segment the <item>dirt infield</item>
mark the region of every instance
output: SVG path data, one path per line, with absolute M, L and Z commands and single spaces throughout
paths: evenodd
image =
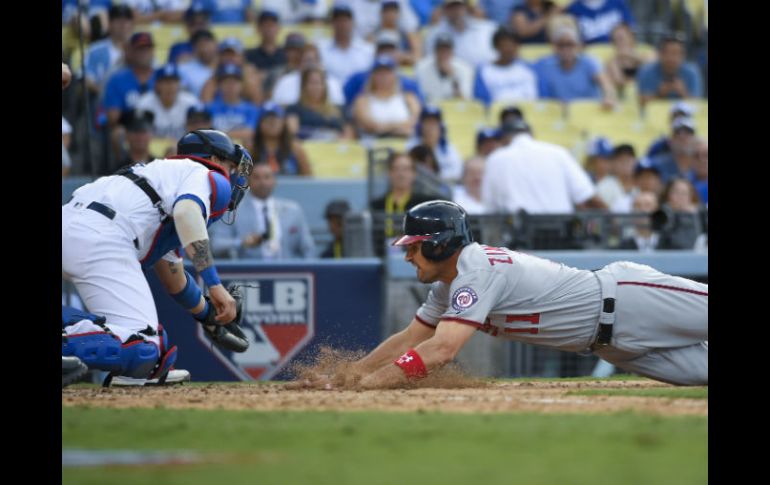
M 473 387 L 451 388 L 428 388 L 362 391 L 346 390 L 288 390 L 283 383 L 237 384 L 204 384 L 138 388 L 113 388 L 76 387 L 62 389 L 62 405 L 121 408 L 210 409 L 277 411 L 299 410 L 304 411 L 379 411 L 426 412 L 433 411 L 479 413 L 513 412 L 576 413 L 597 413 L 633 411 L 663 415 L 708 415 L 708 399 L 696 399 L 595 395 L 588 396 L 567 394 L 573 391 L 604 389 L 647 389 L 672 387 L 650 380 L 608 380 L 600 381 L 493 382 Z

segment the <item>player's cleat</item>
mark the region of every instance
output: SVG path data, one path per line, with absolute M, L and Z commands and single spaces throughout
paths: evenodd
M 62 388 L 76 381 L 82 377 L 88 372 L 88 368 L 79 358 L 72 356 L 62 356 Z
M 191 375 L 189 371 L 182 369 L 171 369 L 162 383 L 160 379 L 140 379 L 123 376 L 113 376 L 110 384 L 114 386 L 122 386 L 126 387 L 131 386 L 150 386 L 167 385 L 182 384 L 182 383 L 191 381 Z

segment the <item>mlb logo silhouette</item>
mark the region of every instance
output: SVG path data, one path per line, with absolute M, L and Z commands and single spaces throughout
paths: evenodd
M 240 285 L 243 293 L 243 317 L 241 326 L 250 343 L 248 350 L 242 353 L 234 353 L 214 347 L 205 336 L 201 326 L 197 332 L 198 339 L 238 377 L 242 380 L 268 380 L 285 368 L 293 357 L 305 347 L 313 338 L 315 331 L 315 297 L 314 278 L 311 273 L 255 273 L 253 274 L 221 274 L 220 277 L 225 287 L 232 283 Z

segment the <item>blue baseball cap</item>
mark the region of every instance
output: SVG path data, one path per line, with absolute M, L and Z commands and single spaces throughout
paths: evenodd
M 228 37 L 221 42 L 219 46 L 219 53 L 229 49 L 239 54 L 243 52 L 243 47 L 242 43 L 238 38 L 234 37 Z
M 271 115 L 275 115 L 280 117 L 284 117 L 284 111 L 282 107 L 278 104 L 274 102 L 268 101 L 263 104 L 261 108 L 261 112 L 262 116 Z
M 155 80 L 168 79 L 174 79 L 178 80 L 180 77 L 178 69 L 176 65 L 172 63 L 170 63 L 163 66 L 155 71 Z
M 372 66 L 372 70 L 377 70 L 375 69 L 381 68 L 396 69 L 396 63 L 394 59 L 390 56 L 380 55 L 382 56 L 377 56 Z
M 197 104 L 190 107 L 187 112 L 186 118 L 189 122 L 192 119 L 197 119 L 206 120 L 210 121 L 212 118 L 211 114 L 202 103 L 201 104 Z
M 424 120 L 425 118 L 432 117 L 437 118 L 440 122 L 442 119 L 442 112 L 440 108 L 434 105 L 425 105 L 422 109 L 419 117 L 420 121 Z
M 185 20 L 189 22 L 194 16 L 199 15 L 204 15 L 210 18 L 211 12 L 204 3 L 194 1 L 190 6 L 185 12 L 184 16 Z
M 237 77 L 238 79 L 242 79 L 242 71 L 241 67 L 236 64 L 231 63 L 227 63 L 219 66 L 217 70 L 217 78 L 220 79 L 227 77 Z
M 353 12 L 351 6 L 346 3 L 335 3 L 331 9 L 331 14 L 332 18 L 333 18 L 339 15 L 345 15 L 353 17 Z
M 398 0 L 383 0 L 381 4 L 381 9 L 384 9 L 392 7 L 400 8 L 400 4 Z
M 486 141 L 492 139 L 497 140 L 500 136 L 500 132 L 498 128 L 485 127 L 478 130 L 476 138 L 476 144 L 477 146 Z
M 275 11 L 271 9 L 262 9 L 257 18 L 257 22 L 261 22 L 265 20 L 270 19 L 277 21 L 281 21 L 280 20 L 279 14 Z
M 605 158 L 609 158 L 612 154 L 613 147 L 610 141 L 605 137 L 596 137 L 589 141 L 587 151 L 587 155 L 592 157 L 597 156 Z
M 634 175 L 638 174 L 643 171 L 651 171 L 657 173 L 660 177 L 661 171 L 657 163 L 648 157 L 642 157 L 637 163 L 634 169 Z

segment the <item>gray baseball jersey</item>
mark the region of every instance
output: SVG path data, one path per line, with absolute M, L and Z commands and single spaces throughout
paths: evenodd
M 668 382 L 680 384 L 708 384 L 708 285 L 662 273 L 648 266 L 625 262 L 613 263 L 596 272 L 578 269 L 524 253 L 473 243 L 463 248 L 457 263 L 458 276 L 448 285 L 440 281 L 433 284 L 427 300 L 417 311 L 415 319 L 434 328 L 442 319 L 472 325 L 493 336 L 569 351 L 587 351 L 596 340 L 604 292 L 611 291 L 616 300 L 612 344 L 595 353 L 606 360 L 627 370 Z

